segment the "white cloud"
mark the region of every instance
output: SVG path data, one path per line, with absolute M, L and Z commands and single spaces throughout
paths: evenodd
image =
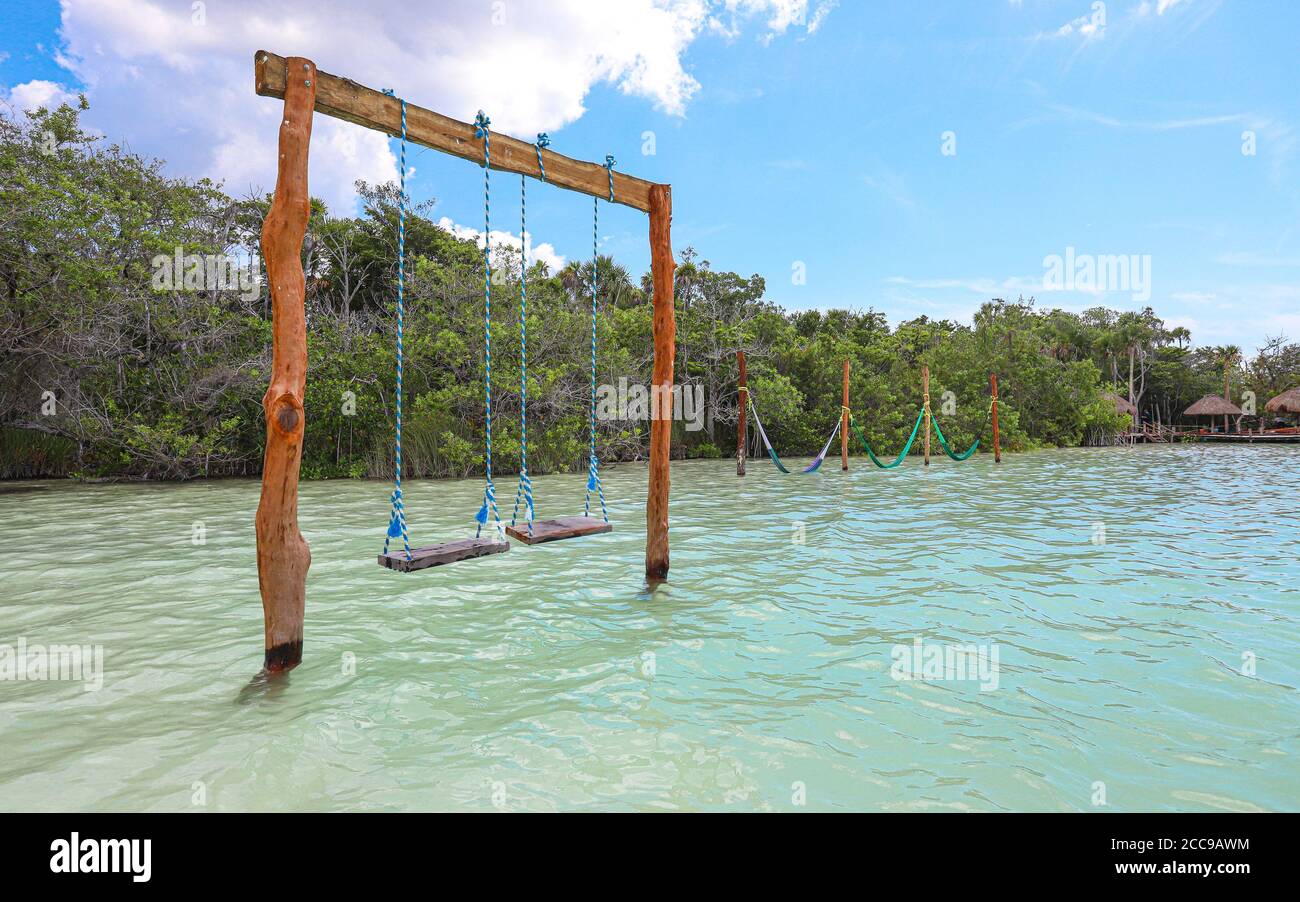
M 824 22 L 829 13 L 838 4 L 838 0 L 830 0 L 819 5 L 814 11 L 808 22 L 807 31 L 810 35 L 816 33 Z
M 1073 35 L 1087 41 L 1103 37 L 1105 32 L 1105 9 L 1104 5 L 1095 4 L 1092 11 L 1076 18 L 1059 27 L 1052 35 L 1059 37 L 1069 37 Z
M 1214 292 L 1218 301 L 1208 309 L 1198 311 L 1200 333 L 1194 333 L 1197 345 L 1239 344 L 1251 354 L 1251 349 L 1261 346 L 1267 336 L 1284 334 L 1293 338 L 1300 334 L 1300 316 L 1295 313 L 1300 307 L 1300 287 L 1292 283 L 1266 283 L 1215 285 Z
M 1194 336 L 1201 332 L 1201 325 L 1196 319 L 1184 316 L 1165 317 L 1164 322 L 1166 329 L 1171 330 L 1178 328 L 1184 328 Z
M 715 13 L 708 16 L 706 24 L 710 31 L 731 40 L 739 36 L 744 21 L 753 18 L 764 18 L 767 31 L 758 38 L 760 43 L 767 44 L 793 28 L 802 28 L 807 35 L 815 34 L 820 28 L 828 15 L 838 4 L 838 0 L 821 0 L 814 5 L 810 0 L 722 0 L 720 7 Z
M 1291 161 L 1300 143 L 1294 128 L 1283 120 L 1256 112 L 1247 112 L 1164 119 L 1124 119 L 1060 103 L 1046 102 L 1047 116 L 1037 116 L 1021 120 L 1010 126 L 1013 130 L 1041 122 L 1061 120 L 1083 122 L 1114 129 L 1156 133 L 1226 126 L 1239 126 L 1254 132 L 1258 138 L 1261 157 L 1268 159 L 1269 175 L 1276 187 L 1289 191 L 1294 190 L 1288 178 Z M 1244 140 L 1244 131 L 1239 137 Z
M 323 69 L 375 88 L 390 88 L 422 105 L 468 121 L 479 108 L 488 110 L 496 130 L 521 135 L 557 130 L 583 116 L 588 91 L 606 83 L 671 115 L 682 115 L 700 85 L 684 66 L 682 56 L 716 11 L 728 11 L 739 22 L 760 18 L 772 33 L 801 24 L 814 32 L 832 4 L 822 2 L 809 14 L 809 0 L 554 0 L 546 3 L 445 3 L 428 16 L 397 0 L 350 3 L 343 0 L 281 0 L 271 11 L 258 0 L 232 0 L 208 5 L 202 25 L 192 20 L 191 4 L 162 4 L 152 0 L 62 0 L 61 45 L 54 58 L 86 89 L 92 108 L 86 121 L 144 153 L 164 157 L 175 171 L 223 179 L 232 193 L 272 188 L 279 103 L 252 93 L 252 56 L 256 49 L 309 57 Z M 387 140 L 378 133 L 327 117 L 315 118 L 310 176 L 311 191 L 340 213 L 354 209 L 353 181 L 394 181 L 397 162 Z M 15 90 L 25 102 L 40 91 L 67 91 L 66 86 L 36 87 L 34 82 Z
M 1214 262 L 1227 266 L 1269 268 L 1293 268 L 1300 267 L 1300 256 L 1271 255 L 1254 252 L 1229 252 L 1217 256 Z
M 937 278 L 916 279 L 903 276 L 891 276 L 884 280 L 886 284 L 904 286 L 921 290 L 960 290 L 991 298 L 995 296 L 1005 296 L 1017 294 L 1031 295 L 1043 290 L 1042 277 L 1013 276 L 997 279 L 987 277 Z
M 567 258 L 557 253 L 553 245 L 549 243 L 533 244 L 532 233 L 525 233 L 524 237 L 527 243 L 527 256 L 530 264 L 539 260 L 544 263 L 552 274 L 563 268 Z M 471 240 L 481 246 L 483 231 L 475 228 L 454 222 L 448 217 L 442 217 L 437 224 L 457 238 Z M 517 252 L 524 243 L 519 236 L 509 232 L 493 229 L 490 234 L 493 249 L 508 247 Z
M 1179 326 L 1190 329 L 1196 346 L 1236 343 L 1248 350 L 1261 346 L 1267 336 L 1279 334 L 1300 336 L 1300 287 L 1290 282 L 1216 284 L 1203 289 L 1176 291 L 1166 296 L 1157 294 L 1155 308 L 1170 329 Z M 1120 310 L 1137 310 L 1145 306 L 1125 291 L 1045 290 L 1042 276 L 1021 275 L 998 278 L 984 276 L 919 278 L 897 275 L 882 279 L 882 294 L 887 306 L 908 317 L 924 312 L 935 318 L 946 318 L 967 322 L 982 303 L 995 296 L 1011 299 L 1021 296 L 1036 298 L 1040 309 L 1057 308 L 1078 314 L 1098 304 Z
M 1160 35 L 1162 39 L 1176 41 L 1185 38 L 1196 31 L 1216 14 L 1224 0 L 1154 0 L 1142 0 L 1135 6 L 1130 8 L 1119 24 L 1121 34 L 1132 32 L 1139 27 L 1149 29 L 1153 35 Z M 1168 23 L 1166 27 L 1161 27 L 1160 23 Z
M 908 213 L 917 213 L 921 207 L 908 189 L 905 179 L 895 171 L 884 165 L 878 165 L 874 172 L 863 175 L 863 181 L 866 186 Z
M 1246 125 L 1262 129 L 1270 126 L 1269 122 L 1249 114 L 1230 114 L 1170 119 L 1126 120 L 1059 103 L 1046 103 L 1047 107 L 1063 119 L 1083 121 L 1112 128 L 1159 132 L 1237 124 Z
M 1154 3 L 1149 0 L 1142 0 L 1134 10 L 1135 15 L 1142 16 L 1150 15 L 1154 11 L 1156 15 L 1161 16 L 1175 6 L 1180 4 L 1184 0 L 1158 0 Z
M 12 108 L 19 111 L 32 110 L 42 107 L 53 109 L 66 102 L 75 107 L 78 101 L 77 95 L 69 92 L 61 85 L 47 80 L 33 80 L 14 86 L 4 97 L 4 101 Z

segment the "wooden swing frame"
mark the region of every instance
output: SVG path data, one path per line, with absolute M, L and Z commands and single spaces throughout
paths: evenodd
M 256 516 L 257 562 L 265 625 L 265 670 L 275 672 L 293 669 L 302 658 L 306 574 L 312 557 L 298 526 L 298 488 L 305 423 L 304 399 L 307 362 L 304 274 L 300 257 L 311 207 L 307 179 L 313 114 L 317 112 L 397 137 L 401 135 L 401 102 L 395 97 L 319 70 L 311 60 L 259 51 L 254 55 L 255 93 L 284 100 L 275 195 L 262 229 L 262 246 L 272 301 L 273 357 L 271 380 L 263 400 L 267 432 L 260 500 Z M 668 511 L 675 339 L 671 234 L 671 187 L 614 171 L 614 202 L 648 213 L 653 289 L 653 393 L 661 398 L 651 422 L 645 575 L 652 582 L 666 579 L 669 570 Z M 482 140 L 475 137 L 474 125 L 407 103 L 407 141 L 483 165 Z M 608 200 L 610 175 L 605 165 L 573 159 L 544 148 L 542 153 L 548 184 Z M 494 132 L 491 169 L 540 178 L 536 145 Z

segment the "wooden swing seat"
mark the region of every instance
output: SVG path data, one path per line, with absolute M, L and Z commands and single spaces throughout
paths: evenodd
M 411 550 L 411 559 L 407 560 L 405 550 L 399 549 L 378 556 L 378 564 L 393 570 L 408 572 L 509 551 L 510 543 L 491 537 L 479 537 L 446 542 Z
M 597 517 L 585 516 L 573 516 L 554 519 L 533 521 L 532 535 L 529 535 L 527 523 L 505 527 L 506 534 L 526 544 L 532 545 L 571 538 L 612 532 L 612 525 Z

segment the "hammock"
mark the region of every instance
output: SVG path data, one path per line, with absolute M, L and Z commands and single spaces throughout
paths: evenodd
M 949 446 L 937 420 L 932 417 L 933 422 L 938 440 L 941 447 L 948 457 L 954 461 L 960 462 L 965 460 L 972 456 L 978 448 L 981 440 L 978 436 L 973 445 L 965 452 L 959 455 L 953 452 Z
M 754 418 L 756 429 L 770 458 L 782 473 L 788 474 L 792 472 L 782 463 L 769 440 L 759 417 L 751 395 L 749 399 L 749 406 Z M 832 443 L 840 428 L 841 420 L 837 418 L 835 427 L 820 453 L 809 466 L 799 472 L 804 473 L 813 473 L 821 466 Z
M 904 461 L 916 437 L 925 414 L 923 409 L 919 414 L 907 443 L 894 461 L 888 464 L 882 463 L 874 453 L 861 431 L 852 415 L 850 413 L 850 424 L 860 444 L 877 467 L 883 469 L 889 469 L 897 467 Z
M 830 447 L 835 438 L 838 434 L 840 429 L 842 420 L 837 418 L 836 424 L 830 436 L 819 454 L 809 466 L 801 472 L 808 473 L 816 471 L 823 463 Z
M 978 448 L 981 441 L 980 437 L 990 421 L 992 409 L 992 399 L 986 415 L 986 420 L 980 431 L 973 445 L 966 451 L 960 455 L 953 453 L 942 431 L 936 418 L 931 417 L 941 448 L 950 459 L 959 462 L 970 458 Z

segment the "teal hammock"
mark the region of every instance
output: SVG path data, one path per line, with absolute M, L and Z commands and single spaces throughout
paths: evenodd
M 850 424 L 860 444 L 866 452 L 871 460 L 880 469 L 891 469 L 900 466 L 909 452 L 915 440 L 925 415 L 924 408 L 919 414 L 905 446 L 895 460 L 888 464 L 882 463 L 877 457 L 864 436 L 851 413 L 850 416 Z
M 942 431 L 936 418 L 931 417 L 941 447 L 949 458 L 958 462 L 963 461 L 971 457 L 979 447 L 983 431 L 990 421 L 992 409 L 992 400 L 990 404 L 986 416 L 986 420 L 980 431 L 973 445 L 966 451 L 959 455 L 952 451 Z
M 974 454 L 978 448 L 981 440 L 978 436 L 973 445 L 966 451 L 959 455 L 954 453 L 949 446 L 937 420 L 932 417 L 932 419 L 938 440 L 941 447 L 949 458 L 958 462 L 966 460 Z
M 790 473 L 778 457 L 766 435 L 765 431 L 759 418 L 751 397 L 749 400 L 750 409 L 753 415 L 756 427 L 766 450 L 769 456 L 779 471 L 786 474 Z

